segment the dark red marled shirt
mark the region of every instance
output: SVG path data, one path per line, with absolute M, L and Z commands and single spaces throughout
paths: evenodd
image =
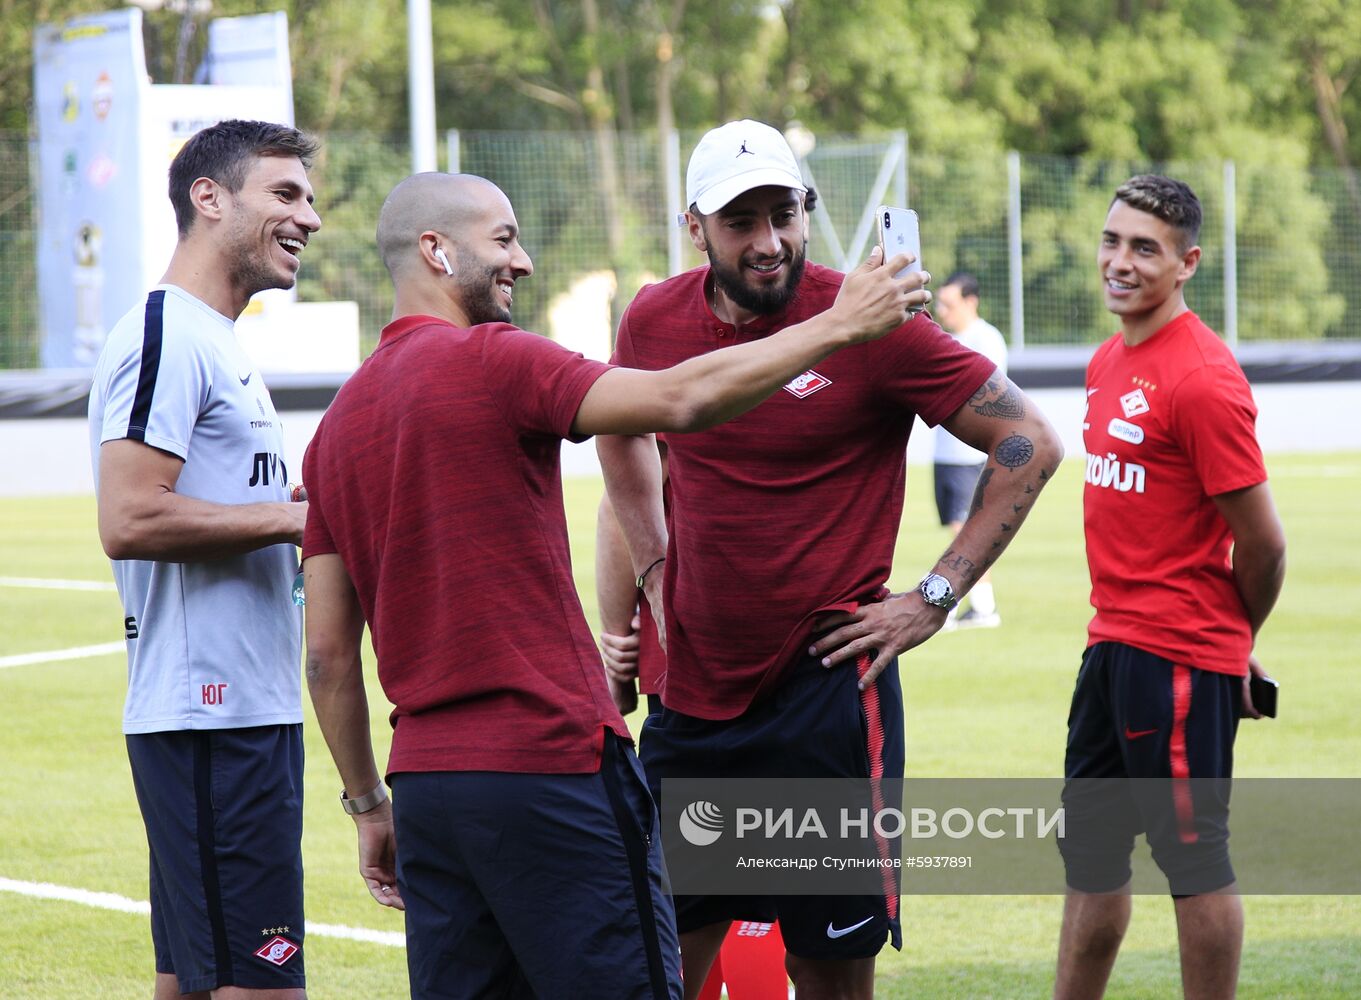
M 609 697 L 601 661 L 573 584 L 559 470 L 559 452 L 586 392 L 609 366 L 582 358 L 535 334 L 499 323 L 461 329 L 430 317 L 413 315 L 385 327 L 378 347 L 338 392 L 303 460 L 310 503 L 303 557 L 338 552 L 346 565 L 372 633 L 380 681 L 395 710 L 389 772 L 446 770 L 583 773 L 598 771 L 605 728 L 629 736 Z
M 994 371 L 991 361 L 963 347 L 923 313 L 881 340 L 841 350 L 749 412 L 707 432 L 662 435 L 668 448 L 670 541 L 664 579 L 668 645 L 661 697 L 668 708 L 710 720 L 733 718 L 774 687 L 809 640 L 817 612 L 848 608 L 884 597 L 903 505 L 906 445 L 915 414 L 933 426 L 957 411 Z M 705 295 L 706 266 L 641 290 L 621 321 L 614 362 L 632 367 L 657 370 L 736 342 L 761 338 L 830 308 L 844 278 L 839 272 L 809 264 L 795 299 L 780 314 L 761 318 L 739 330 L 715 318 Z

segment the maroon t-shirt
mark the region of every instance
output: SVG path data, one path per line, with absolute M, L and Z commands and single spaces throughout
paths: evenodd
M 597 771 L 606 726 L 627 739 L 629 733 L 610 700 L 602 665 L 573 583 L 559 469 L 560 446 L 588 389 L 609 367 L 568 351 L 544 338 L 501 323 L 461 329 L 427 316 L 409 316 L 385 327 L 377 349 L 342 387 L 319 426 L 303 462 L 310 504 L 303 557 L 335 552 L 343 558 L 372 633 L 381 685 L 396 710 L 388 772 L 445 770 L 581 773 Z
M 666 672 L 666 655 L 661 646 L 655 622 L 652 615 L 650 604 L 640 590 L 638 598 L 640 625 L 639 635 L 638 682 L 639 693 L 646 695 L 661 695 L 661 684 Z
M 848 609 L 885 597 L 904 497 L 906 445 L 915 414 L 933 426 L 956 412 L 995 370 L 991 361 L 963 347 L 923 313 L 881 340 L 846 348 L 824 360 L 748 413 L 706 432 L 661 435 L 668 448 L 669 544 L 664 583 L 668 643 L 662 699 L 672 709 L 711 720 L 733 718 L 773 688 L 812 636 L 814 616 L 823 611 Z M 632 367 L 657 370 L 736 342 L 761 338 L 830 308 L 844 276 L 810 263 L 794 300 L 781 312 L 737 329 L 714 316 L 705 295 L 706 266 L 641 290 L 621 321 L 614 362 Z

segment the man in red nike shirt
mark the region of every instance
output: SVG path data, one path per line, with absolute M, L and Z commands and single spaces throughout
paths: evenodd
M 1238 714 L 1260 717 L 1249 696 L 1248 676 L 1264 672 L 1252 653 L 1255 636 L 1275 603 L 1283 581 L 1285 545 L 1255 433 L 1256 410 L 1247 381 L 1229 349 L 1187 306 L 1182 291 L 1199 263 L 1200 204 L 1185 183 L 1145 174 L 1118 187 L 1105 221 L 1098 258 L 1107 308 L 1121 319 L 1121 331 L 1096 349 L 1087 371 L 1085 534 L 1095 612 L 1070 711 L 1065 768 L 1068 836 L 1060 841 L 1069 886 L 1060 940 L 1055 997 L 1065 1000 L 1102 996 L 1129 919 L 1130 854 L 1136 833 L 1146 830 L 1155 860 L 1168 877 L 1176 914 L 1186 997 L 1231 997 L 1235 991 L 1243 933 L 1243 914 L 1227 849 L 1227 796 L 1192 803 L 1188 779 L 1229 779 Z M 1102 836 L 1083 836 L 1090 823 L 1105 825 Z

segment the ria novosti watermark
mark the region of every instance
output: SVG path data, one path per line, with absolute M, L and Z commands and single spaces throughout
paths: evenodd
M 975 835 L 988 839 L 1065 836 L 1065 810 L 1061 807 L 987 806 L 976 814 L 958 805 L 941 811 L 930 807 L 893 808 L 839 807 L 828 818 L 817 807 L 807 806 L 800 811 L 793 806 L 756 808 L 749 806 L 737 806 L 732 826 L 735 839 L 867 839 L 873 837 L 895 841 L 906 835 L 914 839 L 966 839 Z M 680 834 L 692 846 L 707 846 L 717 841 L 727 828 L 722 809 L 712 801 L 696 800 L 682 810 L 677 824 Z
M 903 893 L 1062 893 L 1066 888 L 1058 841 L 1077 835 L 1119 851 L 1130 838 L 1129 825 L 1163 820 L 1180 825 L 1179 864 L 1196 864 L 1199 836 L 1228 821 L 1239 891 L 1251 893 L 1361 893 L 1361 861 L 1354 848 L 1354 832 L 1361 823 L 1361 782 L 1354 779 L 1122 780 L 1086 781 L 1068 787 L 1056 779 L 914 779 L 904 782 L 773 779 L 669 779 L 662 782 L 662 836 L 675 892 L 705 894 L 875 894 L 883 891 L 888 874 Z M 1140 836 L 1134 856 L 1132 891 L 1166 894 L 1167 883 Z

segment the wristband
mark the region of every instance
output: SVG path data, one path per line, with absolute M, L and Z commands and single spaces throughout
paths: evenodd
M 356 798 L 350 799 L 344 790 L 340 794 L 342 808 L 347 814 L 354 815 L 368 812 L 376 808 L 388 799 L 385 785 L 381 782 L 371 792 Z
M 650 572 L 658 565 L 665 561 L 665 556 L 659 558 L 652 563 L 637 577 L 635 582 L 638 589 L 642 589 L 646 579 Z

